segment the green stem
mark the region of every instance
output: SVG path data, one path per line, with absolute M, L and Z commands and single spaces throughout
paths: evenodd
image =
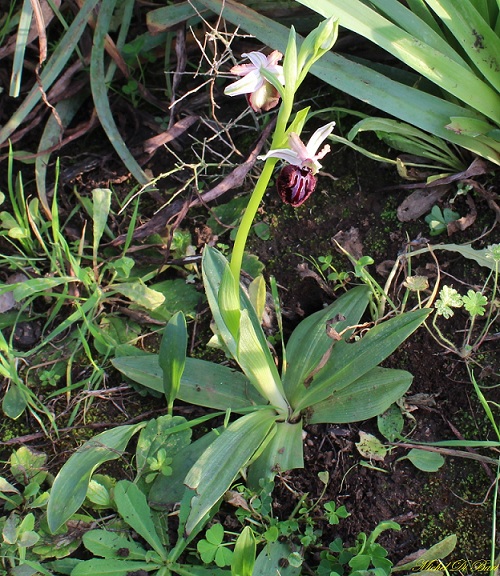
M 266 162 L 246 208 L 236 236 L 231 258 L 230 268 L 234 278 L 239 279 L 244 251 L 248 236 L 256 213 L 259 207 L 261 201 L 266 191 L 276 163 L 277 159 L 273 158 L 269 158 Z
M 277 162 L 277 158 L 268 158 L 266 162 L 248 204 L 237 232 L 230 262 L 230 268 L 234 278 L 239 280 L 245 246 L 247 241 L 250 230 L 261 201 L 266 191 L 275 166 Z M 271 145 L 271 149 L 282 146 L 286 131 L 287 124 L 292 111 L 293 103 L 293 97 L 289 99 L 285 98 L 281 104 Z

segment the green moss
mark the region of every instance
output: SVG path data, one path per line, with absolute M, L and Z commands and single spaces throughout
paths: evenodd
M 488 557 L 491 540 L 488 535 L 491 531 L 491 502 L 481 505 L 489 486 L 489 481 L 478 463 L 461 459 L 448 459 L 446 469 L 438 474 L 431 476 L 423 491 L 423 499 L 426 503 L 424 510 L 419 516 L 420 535 L 423 547 L 428 548 L 452 533 L 457 535 L 457 546 L 449 560 L 469 559 L 476 560 Z M 436 508 L 441 510 L 436 514 Z

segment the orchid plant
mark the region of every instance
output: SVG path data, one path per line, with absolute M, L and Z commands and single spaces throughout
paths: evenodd
M 358 325 L 369 303 L 370 290 L 364 285 L 347 292 L 327 308 L 312 315 L 299 324 L 287 343 L 279 371 L 261 325 L 266 290 L 263 277 L 255 279 L 248 294 L 241 289 L 239 280 L 244 247 L 255 215 L 279 159 L 286 161 L 277 180 L 278 192 L 285 202 L 297 207 L 313 193 L 321 160 L 330 150 L 324 143 L 334 128 L 333 121 L 319 128 L 305 145 L 300 136 L 308 114 L 308 109 L 299 111 L 290 122 L 295 93 L 311 66 L 334 45 L 337 35 L 337 22 L 330 18 L 321 24 L 297 48 L 295 32 L 291 30 L 282 66 L 277 65 L 282 55 L 274 52 L 267 57 L 259 53 L 246 54 L 251 64 L 235 66 L 232 71 L 242 77 L 227 88 L 226 93 L 231 95 L 246 94 L 253 109 L 269 109 L 276 105 L 276 92 L 281 100 L 270 151 L 261 157 L 264 165 L 238 230 L 230 263 L 215 248 L 205 247 L 202 267 L 205 290 L 216 326 L 218 339 L 226 351 L 240 366 L 242 373 L 221 365 L 186 357 L 185 349 L 175 343 L 186 342 L 186 325 L 176 314 L 167 327 L 159 355 L 116 358 L 112 363 L 126 376 L 146 386 L 165 393 L 169 407 L 175 398 L 191 403 L 242 415 L 226 425 L 214 439 L 201 443 L 196 458 L 192 453 L 176 479 L 193 491 L 186 527 L 187 534 L 194 530 L 240 474 L 246 474 L 250 484 L 257 488 L 261 479 L 272 477 L 279 472 L 303 466 L 303 426 L 307 423 L 343 423 L 366 419 L 381 413 L 406 392 L 413 378 L 407 371 L 381 368 L 377 365 L 393 352 L 427 317 L 429 310 L 417 310 L 397 316 L 361 332 Z M 167 502 L 175 480 L 169 477 L 168 482 L 158 478 L 151 490 L 150 497 L 157 505 Z

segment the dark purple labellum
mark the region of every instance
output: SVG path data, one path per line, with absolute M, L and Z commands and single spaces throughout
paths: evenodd
M 282 168 L 277 180 L 277 190 L 279 195 L 284 202 L 294 207 L 298 207 L 308 199 L 314 191 L 316 186 L 316 178 L 308 167 L 302 167 L 291 165 L 287 165 Z

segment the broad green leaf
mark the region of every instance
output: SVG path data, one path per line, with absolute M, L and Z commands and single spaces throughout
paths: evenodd
M 24 485 L 28 482 L 40 485 L 43 483 L 47 476 L 46 464 L 47 458 L 46 454 L 38 453 L 26 446 L 22 446 L 11 454 L 9 461 L 11 473 L 18 482 Z
M 256 558 L 256 539 L 250 526 L 246 526 L 237 538 L 234 549 L 233 561 L 231 565 L 231 572 L 232 576 L 252 576 Z
M 158 570 L 159 566 L 152 562 L 143 562 L 130 560 L 112 559 L 92 559 L 80 563 L 75 566 L 71 572 L 71 576 L 127 576 L 132 573 L 139 573 L 142 571 L 154 571 Z
M 165 328 L 163 336 L 161 341 L 159 353 L 159 362 L 163 375 L 163 387 L 168 406 L 169 413 L 172 413 L 173 403 L 178 394 L 186 362 L 187 336 L 187 331 L 185 318 L 181 310 L 170 319 Z
M 238 412 L 253 406 L 266 404 L 266 400 L 251 386 L 249 380 L 240 372 L 226 366 L 198 359 L 188 357 L 182 377 L 178 397 L 182 401 L 219 410 L 230 410 Z M 112 359 L 112 364 L 126 376 L 139 383 L 158 392 L 163 392 L 163 383 L 162 372 L 159 364 L 158 355 L 143 355 L 139 356 L 129 356 Z
M 322 359 L 329 349 L 338 345 L 326 334 L 326 322 L 341 314 L 346 320 L 336 322 L 332 327 L 339 331 L 358 323 L 368 304 L 369 298 L 369 289 L 363 286 L 351 289 L 328 307 L 309 316 L 296 327 L 289 340 L 286 347 L 287 361 L 287 368 L 283 380 L 284 389 L 289 400 L 294 407 L 300 395 L 306 390 L 304 382 L 319 365 Z M 344 337 L 348 337 L 353 332 L 349 329 Z
M 287 560 L 292 551 L 288 543 L 276 541 L 272 542 L 266 544 L 258 556 L 254 568 L 252 576 L 267 576 L 271 575 L 292 576 L 298 576 L 301 572 L 301 566 L 294 566 L 288 562 L 284 564 L 283 559 Z
M 240 325 L 238 346 L 236 359 L 244 372 L 252 384 L 260 393 L 265 398 L 274 406 L 280 409 L 286 414 L 288 414 L 288 404 L 282 392 L 281 382 L 275 365 L 269 353 L 269 349 L 267 345 L 265 349 L 262 348 L 262 343 L 255 331 L 254 325 L 250 319 L 247 310 L 242 310 L 240 317 Z
M 276 422 L 276 432 L 273 437 L 265 447 L 263 451 L 249 467 L 248 474 L 248 484 L 257 490 L 259 487 L 259 481 L 262 479 L 273 479 L 278 470 L 284 472 L 296 468 L 304 468 L 303 451 L 303 439 L 302 420 L 294 424 L 287 422 Z
M 59 285 L 77 281 L 77 278 L 71 277 L 62 277 L 52 278 L 48 277 L 46 278 L 35 278 L 27 280 L 19 284 L 14 284 L 15 287 L 13 291 L 14 297 L 18 303 L 23 299 L 38 293 L 48 291 Z
M 158 475 L 153 484 L 149 493 L 149 501 L 151 506 L 160 508 L 169 507 L 182 500 L 186 487 L 184 484 L 184 479 L 189 471 L 201 455 L 223 430 L 223 428 L 209 432 L 174 455 L 171 462 L 172 472 L 171 476 Z
M 101 188 L 97 188 L 92 191 L 93 208 L 92 212 L 93 226 L 93 252 L 94 262 L 97 262 L 97 254 L 102 236 L 104 232 L 110 210 L 111 202 L 111 190 Z
M 404 419 L 401 410 L 397 404 L 393 403 L 389 408 L 378 416 L 377 421 L 377 426 L 379 431 L 389 442 L 393 442 L 400 438 L 402 434 L 404 425 Z
M 146 561 L 146 551 L 136 542 L 125 537 L 118 533 L 107 530 L 91 530 L 83 535 L 83 542 L 85 546 L 93 555 L 108 558 L 120 558 L 118 550 L 126 551 L 126 557 L 127 561 L 136 560 Z M 122 555 L 121 559 L 125 558 Z
M 359 452 L 364 458 L 368 458 L 371 460 L 384 461 L 385 457 L 387 454 L 387 449 L 378 438 L 371 434 L 359 431 L 360 441 L 355 443 Z
M 375 367 L 346 387 L 335 392 L 324 400 L 310 407 L 310 415 L 307 422 L 311 424 L 324 423 L 348 423 L 366 420 L 384 412 L 388 409 L 391 404 L 403 396 L 410 387 L 413 377 L 408 371 Z
M 270 408 L 265 408 L 241 417 L 229 425 L 227 429 L 208 447 L 190 470 L 185 479 L 185 484 L 197 492 L 191 502 L 191 510 L 185 527 L 186 535 L 190 533 L 230 487 L 242 468 L 247 464 L 256 451 L 260 449 L 263 443 L 270 440 L 275 431 L 276 412 Z
M 55 479 L 51 491 L 47 512 L 47 522 L 51 533 L 55 533 L 81 506 L 85 498 L 92 473 L 100 465 L 106 462 L 120 458 L 130 439 L 134 434 L 144 427 L 146 423 L 141 423 L 133 425 L 120 426 L 97 435 L 88 441 L 73 454 L 60 470 Z
M 324 367 L 317 373 L 309 387 L 300 397 L 294 408 L 296 412 L 318 403 L 357 380 L 385 359 L 418 328 L 431 311 L 427 310 L 418 310 L 399 315 L 370 329 L 367 334 L 353 344 L 342 341 L 336 343 L 328 360 Z
M 430 563 L 436 560 L 440 560 L 448 556 L 455 549 L 457 542 L 457 536 L 454 534 L 448 536 L 433 546 L 415 559 L 402 565 L 393 566 L 391 572 L 398 572 L 402 571 L 410 573 L 416 573 L 416 569 L 419 567 L 425 568 L 425 563 Z
M 154 419 L 149 420 L 146 425 L 141 431 L 137 442 L 136 455 L 136 467 L 139 475 L 143 471 L 147 464 L 147 459 L 156 455 L 162 447 L 166 452 L 167 457 L 173 458 L 178 453 L 185 450 L 190 445 L 191 431 L 190 427 L 174 433 L 170 433 L 170 429 L 181 424 L 187 422 L 183 417 L 177 416 L 164 415 Z
M 146 497 L 136 484 L 126 480 L 122 480 L 117 483 L 114 490 L 114 496 L 118 511 L 120 515 L 127 523 L 131 527 L 148 543 L 164 561 L 167 557 L 167 553 L 157 533 Z
M 185 280 L 179 279 L 167 280 L 156 283 L 150 285 L 150 288 L 163 295 L 164 299 L 162 306 L 149 313 L 151 317 L 158 320 L 168 321 L 177 311 L 182 310 L 185 316 L 189 318 L 195 318 L 197 313 L 197 308 L 204 298 L 193 284 L 187 284 Z
M 21 416 L 28 405 L 27 400 L 18 385 L 13 382 L 11 382 L 9 387 L 2 400 L 2 409 L 5 415 L 11 419 L 15 420 Z
M 135 282 L 119 283 L 111 285 L 112 290 L 121 294 L 128 298 L 135 303 L 149 310 L 154 310 L 162 305 L 165 299 L 164 295 L 157 291 L 144 285 L 140 280 Z
M 435 472 L 445 464 L 445 458 L 440 454 L 436 452 L 432 452 L 415 448 L 410 450 L 405 458 L 411 461 L 414 466 L 419 469 L 426 472 Z

